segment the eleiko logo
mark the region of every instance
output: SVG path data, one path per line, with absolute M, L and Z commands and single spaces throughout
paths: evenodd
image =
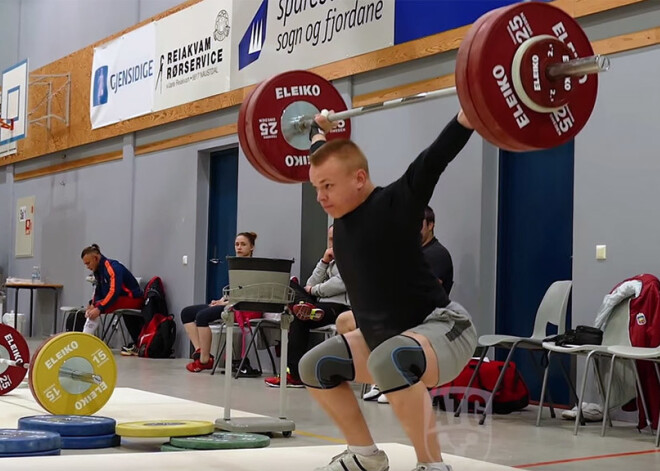
M 106 104 L 108 100 L 108 66 L 104 65 L 96 69 L 94 76 L 93 97 L 93 106 L 95 107 L 101 105 Z
M 249 25 L 239 44 L 239 62 L 238 67 L 239 71 L 258 59 L 266 38 L 267 10 L 268 0 L 264 0 Z

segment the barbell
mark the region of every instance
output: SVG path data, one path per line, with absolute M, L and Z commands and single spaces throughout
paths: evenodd
M 51 414 L 78 415 L 90 415 L 98 411 L 107 403 L 115 388 L 117 372 L 113 355 L 107 345 L 95 336 L 77 332 L 62 333 L 49 338 L 37 348 L 31 359 L 28 345 L 20 333 L 8 325 L 0 324 L 0 395 L 6 394 L 18 387 L 27 374 L 29 388 L 36 402 Z
M 276 182 L 289 183 L 307 181 L 309 169 L 309 130 L 315 115 L 324 110 L 336 110 L 326 116 L 338 126 L 328 134 L 327 139 L 350 138 L 351 128 L 350 119 L 370 112 L 457 94 L 461 106 L 469 121 L 483 138 L 500 148 L 513 151 L 526 151 L 555 147 L 572 139 L 586 125 L 595 105 L 598 83 L 597 74 L 609 69 L 609 58 L 595 54 L 585 33 L 577 22 L 563 10 L 543 2 L 524 2 L 493 10 L 483 15 L 473 24 L 459 47 L 455 70 L 456 87 L 421 93 L 348 110 L 341 95 L 328 80 L 308 71 L 291 71 L 276 75 L 258 84 L 241 104 L 237 126 L 241 148 L 249 161 L 259 173 Z

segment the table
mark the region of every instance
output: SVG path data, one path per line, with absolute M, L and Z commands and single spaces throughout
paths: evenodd
M 15 290 L 14 306 L 15 317 L 14 315 L 14 328 L 17 328 L 18 312 L 18 296 L 21 289 L 30 289 L 30 309 L 29 313 L 30 317 L 29 335 L 32 336 L 33 332 L 33 306 L 34 290 L 44 289 L 49 290 L 53 290 L 54 294 L 54 309 L 53 334 L 55 334 L 57 330 L 57 314 L 59 299 L 59 292 L 64 286 L 60 284 L 56 284 L 39 282 L 11 282 L 8 280 L 5 285 L 7 289 L 12 288 Z

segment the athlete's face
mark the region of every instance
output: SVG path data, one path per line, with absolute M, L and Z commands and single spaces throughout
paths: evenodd
M 364 169 L 352 169 L 335 157 L 330 157 L 321 164 L 310 167 L 310 180 L 317 192 L 317 199 L 327 214 L 334 218 L 339 218 L 352 211 L 364 201 L 363 191 L 368 180 L 368 175 Z
M 98 254 L 92 253 L 90 253 L 85 255 L 82 259 L 84 264 L 86 268 L 93 272 L 98 268 L 100 257 Z

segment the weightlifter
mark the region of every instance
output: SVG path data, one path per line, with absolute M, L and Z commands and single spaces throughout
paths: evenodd
M 334 218 L 334 249 L 336 261 L 345 283 L 358 327 L 355 331 L 329 339 L 311 350 L 301 360 L 299 366 L 301 378 L 311 394 L 341 430 L 348 444 L 348 449 L 315 471 L 385 471 L 389 469 L 388 457 L 376 445 L 348 382 L 375 383 L 381 387 L 415 449 L 418 463 L 414 471 L 451 471 L 451 467 L 443 463 L 430 396 L 426 390 L 453 380 L 470 360 L 477 343 L 477 334 L 469 315 L 461 305 L 451 301 L 425 262 L 420 242 L 419 224 L 441 174 L 469 140 L 473 128 L 461 109 L 431 145 L 414 160 L 401 178 L 385 187 L 376 187 L 370 179 L 367 159 L 357 145 L 349 140 L 333 140 L 326 143 L 325 134 L 334 127 L 323 115 L 317 115 L 311 129 L 310 179 L 317 192 L 317 199 L 328 215 Z

